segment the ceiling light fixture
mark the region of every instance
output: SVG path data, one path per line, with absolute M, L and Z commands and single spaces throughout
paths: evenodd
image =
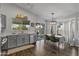
M 54 13 L 50 13 L 52 14 L 52 21 L 49 23 L 54 24 L 56 24 L 56 20 L 55 22 L 53 18 Z

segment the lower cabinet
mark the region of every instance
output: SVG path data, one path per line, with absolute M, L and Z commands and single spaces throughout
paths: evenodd
M 37 40 L 38 42 L 38 37 L 36 33 L 34 36 L 35 43 Z
M 1 36 L 0 38 L 0 53 L 1 51 Z
M 37 40 L 37 36 L 33 34 L 31 34 L 30 37 L 30 43 L 35 43 Z
M 17 38 L 17 46 L 20 46 L 25 44 L 29 44 L 30 39 L 30 35 L 26 34 L 27 35 L 18 35 Z
M 25 36 L 24 43 L 25 44 L 29 44 L 30 42 L 30 35 L 26 34 L 28 35 L 23 35 Z
M 15 35 L 12 35 L 8 36 L 8 48 L 12 48 L 16 47 L 16 42 L 17 36 Z
M 8 41 L 7 43 L 7 37 L 1 37 L 0 49 L 2 49 L 0 51 L 3 51 L 8 49 L 8 44 L 7 46 Z
M 24 36 L 22 35 L 18 35 L 17 38 L 17 46 L 20 46 L 24 44 Z
M 7 36 L 7 43 L 8 49 L 17 47 L 27 44 L 31 43 L 35 43 L 37 40 L 37 36 L 33 34 L 24 34 L 20 35 L 11 35 Z M 6 46 L 5 44 L 4 47 Z M 1 49 L 1 45 L 0 47 Z

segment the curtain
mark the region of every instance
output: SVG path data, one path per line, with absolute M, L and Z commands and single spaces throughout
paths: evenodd
M 64 33 L 65 41 L 71 45 L 72 46 L 79 46 L 79 23 L 78 18 L 75 18 L 70 21 L 64 23 Z
M 64 22 L 64 34 L 65 40 L 68 44 L 69 40 L 69 22 Z
M 79 48 L 79 24 L 78 17 L 76 17 L 75 20 L 75 38 L 74 36 L 75 40 L 75 46 L 78 46 Z
M 69 43 L 72 47 L 74 45 L 75 37 L 75 23 L 76 22 L 72 21 L 70 23 L 70 34 L 69 39 Z

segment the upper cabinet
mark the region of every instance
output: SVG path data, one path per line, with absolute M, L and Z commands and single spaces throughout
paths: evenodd
M 6 28 L 6 16 L 1 14 L 0 17 L 0 32 L 2 33 Z

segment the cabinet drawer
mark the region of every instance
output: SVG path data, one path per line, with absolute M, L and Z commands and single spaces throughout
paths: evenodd
M 30 43 L 34 43 L 35 42 L 34 35 L 30 35 Z

